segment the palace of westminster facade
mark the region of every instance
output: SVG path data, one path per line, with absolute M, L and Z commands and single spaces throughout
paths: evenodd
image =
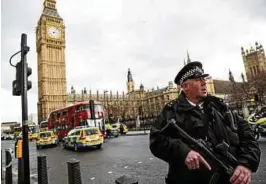
M 82 101 L 95 100 L 102 102 L 107 113 L 115 119 L 117 118 L 121 118 L 125 120 L 134 119 L 139 115 L 149 118 L 157 115 L 164 105 L 170 101 L 178 97 L 179 91 L 180 88 L 170 81 L 166 87 L 148 90 L 145 90 L 143 85 L 141 84 L 139 88 L 136 88 L 131 71 L 128 68 L 127 83 L 127 93 L 118 94 L 118 92 L 106 91 L 93 93 L 85 88 L 78 94 L 72 85 L 71 92 L 67 93 L 66 65 L 65 60 L 65 29 L 64 22 L 58 13 L 56 7 L 56 0 L 44 0 L 44 7 L 36 29 L 36 48 L 38 60 L 38 122 L 46 119 L 51 111 L 68 106 Z M 241 48 L 247 79 L 253 76 L 261 69 L 266 70 L 266 60 L 263 46 L 256 43 L 256 48 L 244 51 L 245 50 Z M 226 93 L 221 89 L 220 84 L 230 82 L 215 80 L 210 77 L 207 81 L 207 87 L 210 94 L 220 96 L 222 96 Z M 190 62 L 189 55 L 187 61 Z

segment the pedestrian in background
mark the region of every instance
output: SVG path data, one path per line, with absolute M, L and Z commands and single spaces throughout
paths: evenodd
M 124 132 L 124 127 L 122 123 L 120 123 L 120 134 L 122 135 Z
M 163 160 L 169 164 L 169 170 L 165 180 L 167 184 L 208 184 L 217 168 L 211 164 L 201 155 L 184 142 L 173 129 L 166 134 L 160 130 L 166 125 L 168 120 L 175 119 L 178 126 L 195 139 L 203 139 L 210 145 L 215 146 L 223 141 L 230 145 L 229 152 L 237 158 L 238 162 L 233 175 L 230 177 L 225 174 L 220 177 L 218 183 L 223 184 L 249 184 L 251 181 L 251 176 L 252 172 L 256 172 L 258 168 L 261 154 L 258 143 L 255 139 L 253 132 L 250 128 L 248 123 L 239 116 L 231 111 L 223 101 L 222 99 L 207 94 L 206 77 L 209 75 L 204 73 L 201 62 L 194 61 L 187 64 L 180 70 L 175 79 L 175 83 L 181 86 L 182 91 L 177 99 L 172 101 L 165 106 L 155 122 L 151 125 L 150 140 L 150 150 L 155 156 Z

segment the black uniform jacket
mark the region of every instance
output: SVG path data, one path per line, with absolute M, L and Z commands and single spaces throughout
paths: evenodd
M 191 148 L 180 139 L 175 131 L 168 131 L 166 135 L 160 131 L 166 124 L 168 120 L 174 118 L 179 126 L 190 135 L 196 139 L 201 138 L 208 141 L 210 137 L 208 132 L 212 132 L 215 138 L 215 141 L 211 143 L 225 141 L 230 145 L 229 150 L 238 160 L 238 164 L 248 167 L 252 172 L 256 172 L 259 164 L 261 154 L 258 143 L 254 138 L 254 135 L 248 123 L 239 116 L 234 114 L 233 118 L 227 114 L 231 112 L 223 102 L 222 99 L 212 96 L 207 96 L 204 100 L 204 113 L 197 107 L 193 106 L 188 102 L 183 93 L 181 95 L 175 100 L 166 105 L 151 127 L 150 138 L 150 149 L 153 155 L 163 160 L 169 164 L 169 171 L 166 179 L 166 183 L 173 183 L 177 184 L 182 183 L 208 183 L 212 175 L 215 168 L 212 168 L 212 171 L 208 171 L 202 164 L 199 169 L 189 170 L 185 164 L 185 159 Z M 221 178 L 219 183 L 229 183 L 229 177 L 225 175 L 224 177 L 219 177 Z

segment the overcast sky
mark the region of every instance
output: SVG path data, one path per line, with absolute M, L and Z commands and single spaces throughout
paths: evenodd
M 257 41 L 266 47 L 266 0 L 260 0 L 145 0 L 57 0 L 57 7 L 59 14 L 64 20 L 66 28 L 66 57 L 67 87 L 69 92 L 72 85 L 79 91 L 84 87 L 95 93 L 97 89 L 101 92 L 105 90 L 126 91 L 126 77 L 128 68 L 131 69 L 136 88 L 143 82 L 145 89 L 167 86 L 168 81 L 173 81 L 177 72 L 182 66 L 188 50 L 192 60 L 200 60 L 204 65 L 204 70 L 214 78 L 228 80 L 228 70 L 231 69 L 236 79 L 240 81 L 240 75 L 244 68 L 240 47 L 249 48 Z M 31 77 L 34 86 L 28 93 L 29 113 L 37 113 L 37 61 L 35 33 L 36 26 L 43 9 L 43 0 L 2 0 L 1 15 L 1 121 L 21 121 L 21 98 L 12 96 L 12 82 L 15 77 L 15 69 L 9 65 L 9 59 L 11 55 L 19 50 L 21 33 L 26 33 L 28 37 L 28 44 L 30 48 L 28 55 L 28 62 L 34 71 Z M 16 56 L 12 62 L 16 62 L 20 59 Z

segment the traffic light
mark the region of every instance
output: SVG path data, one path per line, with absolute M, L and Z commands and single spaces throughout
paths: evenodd
M 32 87 L 32 82 L 28 80 L 28 77 L 32 74 L 32 70 L 29 66 L 28 68 L 28 63 L 26 61 L 26 56 L 30 49 L 31 48 L 26 45 L 26 40 L 25 42 L 26 37 L 24 37 L 22 38 L 21 47 L 21 58 L 23 59 L 26 66 L 25 65 L 26 75 L 26 80 L 27 90 L 30 90 Z
M 255 102 L 258 102 L 259 101 L 259 97 L 258 94 L 255 94 L 254 96 Z
M 26 63 L 26 68 L 27 78 L 26 82 L 27 80 L 27 90 L 30 90 L 32 87 L 32 82 L 28 80 L 28 77 L 32 74 L 32 70 L 29 66 L 28 68 L 28 63 Z
M 16 158 L 22 158 L 22 140 L 18 140 L 16 144 L 15 154 Z
M 16 65 L 16 81 L 15 79 L 12 83 L 12 94 L 15 96 L 20 96 L 22 91 L 21 86 L 22 80 L 23 82 L 22 78 L 21 73 L 22 75 L 22 62 L 18 62 Z

